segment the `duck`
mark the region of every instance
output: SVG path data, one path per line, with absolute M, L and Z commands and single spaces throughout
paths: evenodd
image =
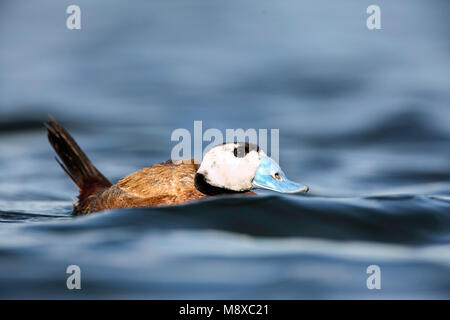
M 265 154 L 259 146 L 246 142 L 236 142 L 226 143 L 213 147 L 204 155 L 203 160 L 200 164 L 193 159 L 178 161 L 169 160 L 146 167 L 127 176 L 114 183 L 107 178 L 95 167 L 70 134 L 51 115 L 45 125 L 49 142 L 57 154 L 56 161 L 76 186 L 79 192 L 77 199 L 73 206 L 73 215 L 85 215 L 100 211 L 123 208 L 165 206 L 181 204 L 220 195 L 235 194 L 255 195 L 254 189 L 265 189 L 282 193 L 307 193 L 310 187 L 289 180 L 276 162 Z

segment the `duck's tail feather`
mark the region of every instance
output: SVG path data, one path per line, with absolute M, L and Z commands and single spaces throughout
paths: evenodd
M 56 156 L 55 158 L 58 163 L 79 189 L 80 193 L 79 200 L 83 200 L 90 195 L 103 189 L 109 188 L 112 184 L 91 162 L 68 132 L 61 126 L 50 116 L 49 121 L 44 124 L 47 129 L 48 137 L 50 143 L 59 157 L 60 161 Z

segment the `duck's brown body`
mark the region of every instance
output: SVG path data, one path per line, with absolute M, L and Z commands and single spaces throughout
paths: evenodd
M 160 205 L 171 205 L 208 197 L 208 195 L 199 191 L 196 186 L 195 176 L 199 166 L 191 159 L 188 163 L 182 162 L 176 163 L 168 161 L 150 166 L 133 173 L 113 184 L 96 169 L 68 132 L 51 118 L 46 124 L 49 140 L 62 162 L 57 161 L 77 186 L 80 192 L 77 201 L 74 205 L 74 213 L 80 215 L 108 209 L 136 207 L 144 207 Z
M 158 205 L 167 205 L 176 204 L 208 197 L 196 189 L 194 183 L 195 174 L 198 168 L 196 164 L 173 163 L 172 161 L 166 161 L 137 171 L 122 179 L 115 184 L 103 190 L 100 190 L 84 199 L 80 199 L 74 206 L 74 211 L 79 214 L 84 214 L 107 209 L 157 206 Z
M 198 166 L 192 162 L 188 164 L 166 161 L 137 171 L 122 179 L 115 184 L 109 187 L 94 193 L 84 199 L 80 199 L 74 206 L 74 211 L 79 214 L 84 214 L 107 209 L 137 207 L 143 207 L 161 205 L 171 205 L 204 198 L 208 196 L 198 191 L 195 186 L 194 179 Z

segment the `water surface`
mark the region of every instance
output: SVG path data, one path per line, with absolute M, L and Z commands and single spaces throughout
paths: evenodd
M 138 1 L 128 5 L 121 1 L 77 1 L 82 10 L 82 31 L 68 31 L 65 26 L 67 1 L 41 1 L 38 5 L 26 0 L 0 2 L 0 242 L 0 298 L 265 298 L 276 299 L 341 298 L 383 299 L 400 298 L 450 298 L 450 80 L 448 1 L 377 1 L 382 11 L 382 30 L 370 31 L 365 27 L 367 1 L 242 1 Z M 71 132 L 95 164 L 108 177 L 114 181 L 142 167 L 168 159 L 175 143 L 170 141 L 171 132 L 179 127 L 193 130 L 193 120 L 203 120 L 203 129 L 250 128 L 280 129 L 280 165 L 291 179 L 311 186 L 308 195 L 280 195 L 262 191 L 257 197 L 222 197 L 174 207 L 150 208 L 105 212 L 85 217 L 70 216 L 77 190 L 55 162 L 42 123 L 50 113 Z M 82 291 L 71 291 L 66 288 L 66 268 L 73 263 L 82 269 Z M 367 290 L 367 266 L 379 265 L 382 273 L 382 290 Z

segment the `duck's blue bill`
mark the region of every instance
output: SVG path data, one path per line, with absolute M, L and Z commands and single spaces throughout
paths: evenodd
M 296 193 L 307 192 L 310 187 L 288 180 L 284 173 L 279 166 L 274 160 L 269 157 L 265 156 L 261 156 L 261 163 L 257 169 L 256 174 L 252 183 L 254 188 L 266 189 L 278 192 L 285 193 Z

